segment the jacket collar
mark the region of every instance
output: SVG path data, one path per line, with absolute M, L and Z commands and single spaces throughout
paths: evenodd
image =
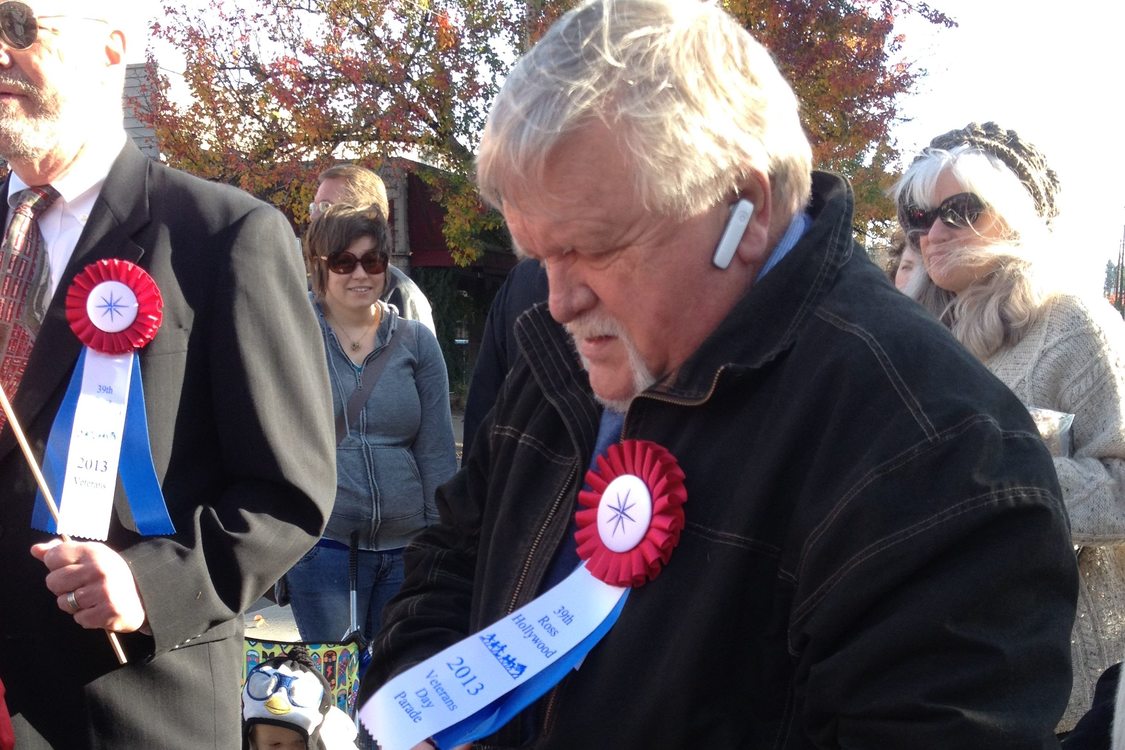
M 544 396 L 559 413 L 567 417 L 564 421 L 571 433 L 571 438 L 579 451 L 594 446 L 601 410 L 592 393 L 587 374 L 581 365 L 572 340 L 563 327 L 551 317 L 546 302 L 540 302 L 518 317 L 513 326 L 513 331 L 524 359 Z
M 380 307 L 381 318 L 376 333 L 375 345 L 371 354 L 380 352 L 383 348 L 389 344 L 391 338 L 400 325 L 401 316 L 395 307 L 382 298 L 375 303 Z M 339 356 L 350 361 L 329 322 L 323 305 L 317 298 L 315 292 L 310 290 L 307 295 L 322 330 L 322 334 L 326 343 L 334 339 L 337 343 L 336 349 Z
M 674 398 L 690 401 L 705 399 L 713 388 L 720 370 L 727 366 L 758 368 L 776 359 L 794 343 L 805 323 L 835 282 L 840 270 L 853 254 L 852 222 L 854 201 L 850 185 L 839 175 L 814 171 L 812 197 L 807 211 L 814 221 L 799 242 L 775 268 L 747 291 L 720 325 L 669 381 L 658 385 L 653 389 Z
M 757 368 L 777 358 L 795 342 L 802 327 L 834 283 L 840 270 L 853 254 L 852 222 L 854 201 L 850 185 L 840 176 L 823 172 L 813 172 L 813 196 L 807 210 L 814 222 L 798 243 L 774 269 L 742 297 L 721 324 L 670 380 L 648 390 L 682 401 L 701 401 L 708 397 L 722 368 L 729 366 Z M 551 319 L 546 304 L 539 304 L 516 322 L 516 335 L 522 349 L 527 353 L 532 370 L 548 398 L 566 400 L 578 389 L 589 399 L 588 379 L 565 330 Z
M 131 239 L 140 229 L 149 223 L 149 191 L 150 165 L 147 157 L 129 141 L 124 147 L 113 164 L 48 309 L 21 384 L 13 402 L 13 408 L 26 429 L 35 421 L 58 388 L 69 377 L 82 346 L 70 329 L 65 313 L 65 296 L 75 276 L 90 263 L 103 258 L 118 258 L 138 263 L 145 251 Z M 0 440 L 0 458 L 16 444 L 11 430 L 6 430 Z M 48 423 L 55 415 L 48 415 Z

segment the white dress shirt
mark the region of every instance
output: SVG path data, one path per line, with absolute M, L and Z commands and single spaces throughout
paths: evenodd
M 98 140 L 89 142 L 67 172 L 50 185 L 61 195 L 37 220 L 50 261 L 50 282 L 49 293 L 52 297 L 81 235 L 109 171 L 125 143 L 126 135 L 124 130 L 117 130 Z M 29 186 L 12 171 L 8 191 L 9 219 L 15 203 L 14 195 Z

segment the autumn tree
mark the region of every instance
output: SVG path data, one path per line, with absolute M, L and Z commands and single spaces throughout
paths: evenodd
M 297 224 L 307 219 L 306 206 L 315 189 L 309 175 L 342 157 L 375 167 L 396 156 L 409 155 L 438 168 L 421 171 L 449 212 L 445 233 L 460 262 L 470 261 L 480 252 L 479 229 L 499 221 L 481 206 L 468 179 L 477 137 L 490 102 L 517 49 L 543 28 L 558 11 L 554 2 L 527 4 L 514 0 L 455 0 L 451 2 L 344 0 L 213 0 L 203 9 L 173 2 L 164 4 L 164 18 L 151 31 L 184 54 L 186 97 L 177 97 L 174 82 L 149 55 L 150 75 L 141 117 L 152 125 L 169 163 L 207 178 L 235 184 L 281 207 Z
M 150 58 L 147 114 L 169 163 L 202 176 L 235 184 L 281 207 L 297 223 L 302 223 L 314 188 L 309 175 L 343 156 L 375 167 L 396 156 L 412 155 L 437 168 L 420 171 L 446 209 L 445 236 L 457 262 L 468 263 L 481 253 L 481 231 L 498 227 L 499 219 L 479 202 L 470 180 L 472 157 L 490 103 L 518 51 L 530 45 L 574 0 L 240 0 L 212 0 L 208 7 L 192 9 L 182 1 L 164 3 L 165 18 L 152 31 L 184 54 L 186 97 L 176 98 L 170 77 Z M 857 185 L 857 226 L 890 213 L 884 196 L 885 170 L 898 156 L 889 136 L 897 95 L 908 91 L 918 73 L 902 55 L 904 40 L 893 34 L 894 18 L 913 11 L 941 24 L 950 21 L 922 4 L 898 0 L 727 0 L 726 7 L 772 50 L 799 94 L 818 165 L 846 173 Z
M 812 143 L 816 166 L 848 175 L 856 195 L 856 230 L 863 235 L 873 226 L 884 229 L 894 218 L 894 208 L 886 194 L 894 178 L 900 156 L 890 133 L 897 116 L 897 99 L 910 90 L 923 71 L 905 57 L 906 38 L 894 31 L 895 20 L 913 12 L 934 24 L 951 27 L 953 20 L 923 3 L 898 0 L 726 0 L 725 7 L 773 53 L 783 73 L 791 83 L 801 103 L 803 123 Z

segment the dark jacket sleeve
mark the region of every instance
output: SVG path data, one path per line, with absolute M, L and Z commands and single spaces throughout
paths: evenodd
M 358 701 L 360 705 L 390 678 L 471 634 L 469 625 L 484 498 L 482 467 L 487 465 L 487 441 L 481 441 L 468 464 L 437 490 L 436 498 L 441 522 L 422 530 L 404 551 L 406 578 L 400 592 L 384 609 L 382 627 L 374 640 L 371 664 L 362 681 Z
M 170 344 L 144 361 L 146 391 L 156 411 L 150 412 L 154 453 L 167 465 L 163 488 L 177 530 L 173 536 L 140 539 L 123 550 L 143 598 L 158 654 L 193 641 L 222 623 L 242 624 L 239 615 L 316 542 L 326 522 L 335 494 L 335 468 L 330 395 L 321 341 L 308 300 L 298 259 L 290 251 L 291 233 L 281 213 L 257 201 L 230 219 L 221 235 L 197 238 L 204 251 L 176 247 L 170 256 L 183 264 L 175 284 L 159 268 L 157 282 L 175 294 L 175 320 L 186 319 L 182 297 L 194 302 L 190 335 L 182 332 L 182 352 Z M 170 324 L 165 334 L 174 343 L 178 335 Z M 209 205 L 227 206 L 217 195 Z M 160 257 L 169 254 L 166 248 L 153 251 Z
M 941 436 L 873 472 L 828 514 L 805 546 L 796 568 L 797 584 L 789 642 L 797 663 L 797 704 L 804 707 L 799 720 L 817 748 L 902 748 L 904 736 L 913 750 L 960 747 L 1017 748 L 1057 747 L 1054 730 L 1070 691 L 1069 637 L 1074 618 L 1077 577 L 1067 520 L 1049 461 L 1035 434 L 999 431 L 992 422 L 982 422 L 955 435 Z M 906 507 L 909 524 L 890 522 Z

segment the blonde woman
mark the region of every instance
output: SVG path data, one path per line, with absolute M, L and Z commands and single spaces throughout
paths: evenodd
M 1054 251 L 1051 223 L 1057 215 L 1058 179 L 1038 150 L 1013 132 L 988 123 L 952 131 L 934 139 L 894 187 L 899 218 L 909 243 L 920 251 L 926 273 L 917 275 L 907 291 L 927 307 L 1031 409 L 1073 415 L 1069 450 L 1062 440 L 1048 439 L 1070 518 L 1081 577 L 1077 617 L 1072 640 L 1074 682 L 1070 702 L 1058 729 L 1066 732 L 1090 706 L 1097 677 L 1125 651 L 1125 451 L 1125 322 L 1103 299 L 1089 300 L 1054 288 L 1047 262 Z

